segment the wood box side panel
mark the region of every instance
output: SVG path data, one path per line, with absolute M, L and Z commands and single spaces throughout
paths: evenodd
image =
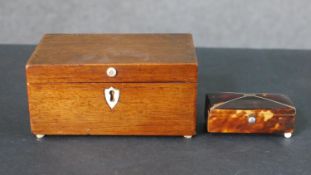
M 262 109 L 254 110 L 232 110 L 214 109 L 208 112 L 208 120 L 207 124 L 208 132 L 217 133 L 283 133 L 288 132 L 292 133 L 294 129 L 295 118 L 295 114 L 284 115 L 286 114 L 276 114 L 272 112 L 274 111 L 268 110 L 260 110 Z M 256 121 L 253 125 L 248 123 L 248 116 L 252 114 L 256 117 Z
M 173 135 L 195 135 L 196 127 L 196 101 L 197 83 L 56 83 L 54 84 L 28 84 L 29 106 L 31 127 L 33 134 L 60 135 Z M 120 96 L 118 104 L 111 110 L 106 103 L 104 95 L 104 88 L 114 87 L 120 90 Z

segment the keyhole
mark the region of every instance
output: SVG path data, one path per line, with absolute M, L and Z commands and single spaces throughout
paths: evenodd
M 114 99 L 114 91 L 112 90 L 109 91 L 110 97 L 110 101 L 112 101 L 113 103 Z

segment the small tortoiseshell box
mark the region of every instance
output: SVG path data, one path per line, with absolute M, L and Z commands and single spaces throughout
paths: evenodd
M 294 130 L 294 127 L 296 110 L 291 101 L 287 96 L 280 94 L 268 94 L 270 93 L 253 94 L 237 93 L 228 92 L 224 93 L 219 93 L 209 94 L 207 97 L 208 112 L 207 110 L 207 126 L 208 132 L 215 133 L 281 133 L 287 138 L 291 137 Z

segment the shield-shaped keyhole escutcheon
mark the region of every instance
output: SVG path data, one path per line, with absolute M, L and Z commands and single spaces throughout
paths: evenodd
M 118 88 L 117 90 L 116 88 L 111 87 L 106 89 L 105 90 L 105 98 L 108 105 L 112 110 L 116 105 L 118 102 L 120 96 L 120 92 Z

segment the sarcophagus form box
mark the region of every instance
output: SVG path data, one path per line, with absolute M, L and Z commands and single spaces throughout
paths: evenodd
M 257 94 L 233 93 L 220 93 L 208 94 L 207 99 L 207 126 L 208 132 L 215 133 L 279 133 L 284 134 L 285 137 L 291 137 L 294 130 L 294 127 L 296 110 L 292 102 L 287 96 L 280 94 L 271 94 L 267 93 Z

